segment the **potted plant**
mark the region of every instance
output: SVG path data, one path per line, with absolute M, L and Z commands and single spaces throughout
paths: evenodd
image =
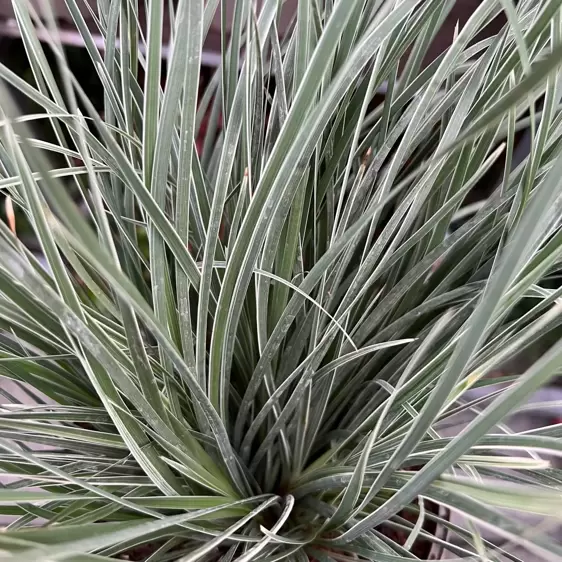
M 146 34 L 137 20 L 138 2 L 99 1 L 96 21 L 106 49 L 98 52 L 76 0 L 66 1 L 106 95 L 102 115 L 69 70 L 50 7 L 12 0 L 35 80 L 31 84 L 0 64 L 2 123 L 0 144 L 1 184 L 14 209 L 29 221 L 46 262 L 42 265 L 7 224 L 0 224 L 0 372 L 27 393 L 20 399 L 4 384 L 0 420 L 0 509 L 6 529 L 0 535 L 1 556 L 20 562 L 42 560 L 90 562 L 119 558 L 147 562 L 217 560 L 401 561 L 446 556 L 469 560 L 516 560 L 511 544 L 548 560 L 562 556 L 561 544 L 544 531 L 560 515 L 562 474 L 550 463 L 562 450 L 560 424 L 516 434 L 508 429 L 508 415 L 561 370 L 562 344 L 555 340 L 531 366 L 513 376 L 497 375 L 498 366 L 559 329 L 561 289 L 555 282 L 561 256 L 560 197 L 562 135 L 560 106 L 561 14 L 558 0 L 482 1 L 446 50 L 425 68 L 421 62 L 454 3 L 443 0 L 324 0 L 299 2 L 292 28 L 281 38 L 276 24 L 283 2 L 237 1 L 229 37 L 223 36 L 222 64 L 204 91 L 199 91 L 201 48 L 219 1 L 181 0 L 171 8 L 173 44 L 165 75 L 161 61 L 164 2 L 150 0 Z M 483 181 L 491 194 L 470 219 L 458 221 L 459 208 Z M 528 156 L 512 167 L 515 132 L 529 126 L 534 139 Z M 35 140 L 30 127 L 36 119 L 52 124 L 55 142 Z M 44 112 L 20 116 L 13 92 L 29 97 Z M 474 39 L 501 12 L 508 23 L 491 38 Z M 455 435 L 443 429 L 456 415 L 472 415 Z M 531 530 L 518 514 L 544 516 L 545 522 Z M 469 390 L 490 386 L 493 393 L 474 397 Z

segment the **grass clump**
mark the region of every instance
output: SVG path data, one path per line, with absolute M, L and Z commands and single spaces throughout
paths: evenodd
M 283 1 L 237 1 L 230 34 L 223 33 L 222 64 L 201 92 L 201 50 L 219 0 L 148 1 L 147 26 L 140 25 L 138 1 L 99 0 L 92 18 L 106 45 L 99 53 L 76 0 L 66 2 L 105 92 L 103 117 L 69 70 L 53 14 L 45 3 L 40 14 L 26 0 L 12 1 L 35 80 L 31 85 L 0 64 L 1 89 L 0 185 L 40 246 L 47 268 L 6 225 L 0 225 L 0 374 L 26 386 L 27 402 L 5 392 L 0 417 L 0 469 L 12 478 L 0 491 L 0 512 L 11 520 L 0 541 L 5 556 L 21 561 L 52 560 L 91 562 L 126 556 L 148 561 L 403 561 L 428 557 L 430 545 L 444 547 L 459 559 L 502 560 L 513 542 L 549 560 L 562 556 L 561 546 L 541 532 L 528 529 L 512 510 L 559 518 L 562 475 L 548 460 L 562 451 L 560 425 L 514 434 L 502 422 L 561 369 L 562 343 L 555 343 L 519 377 L 497 377 L 503 362 L 557 331 L 560 321 L 560 179 L 562 175 L 561 16 L 559 0 L 483 0 L 443 54 L 424 66 L 427 50 L 455 4 L 447 0 L 319 0 L 299 2 L 295 19 L 283 37 L 277 28 Z M 164 12 L 172 21 L 172 45 L 164 79 L 162 41 Z M 519 162 L 514 155 L 518 131 L 527 128 L 532 138 L 530 153 Z M 508 23 L 495 35 L 481 40 L 479 33 L 502 12 Z M 19 115 L 15 97 L 24 95 L 39 107 L 37 114 Z M 468 219 L 462 205 L 484 185 L 488 190 Z M 480 535 L 481 524 L 505 538 L 509 544 L 495 544 Z M 49 125 L 53 143 L 36 137 L 35 122 Z M 460 414 L 466 421 L 456 437 L 443 431 Z M 466 393 L 475 387 L 491 387 L 489 402 Z M 464 514 L 464 526 L 448 523 L 448 511 Z

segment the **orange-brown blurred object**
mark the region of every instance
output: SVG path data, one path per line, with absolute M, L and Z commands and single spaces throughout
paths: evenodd
M 16 220 L 11 197 L 8 195 L 5 199 L 5 211 L 9 227 L 12 232 L 16 235 Z

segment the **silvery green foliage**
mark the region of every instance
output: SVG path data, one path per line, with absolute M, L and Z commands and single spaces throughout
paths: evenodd
M 11 519 L 0 546 L 7 559 L 92 562 L 128 555 L 152 562 L 211 560 L 407 561 L 442 547 L 459 560 L 519 560 L 506 553 L 514 543 L 548 560 L 560 559 L 562 548 L 545 533 L 560 514 L 562 473 L 550 464 L 562 452 L 561 424 L 516 434 L 508 429 L 510 413 L 561 370 L 562 343 L 556 343 L 562 290 L 557 284 L 562 238 L 560 227 L 562 21 L 559 0 L 483 0 L 444 53 L 428 65 L 422 61 L 455 3 L 448 0 L 303 0 L 286 35 L 277 28 L 283 2 L 238 0 L 216 75 L 200 89 L 202 46 L 220 1 L 180 0 L 175 5 L 148 0 L 147 26 L 140 25 L 138 1 L 99 0 L 91 19 L 105 39 L 105 50 L 98 52 L 80 0 L 66 2 L 106 95 L 102 116 L 69 70 L 52 11 L 23 0 L 11 0 L 35 80 L 32 85 L 1 64 L 0 186 L 15 208 L 18 225 L 30 224 L 47 267 L 4 224 L 0 228 L 0 374 L 25 385 L 23 401 L 5 391 L 0 416 L 0 467 L 10 483 L 0 490 L 0 513 Z M 554 342 L 525 372 L 503 377 L 500 366 L 535 343 Z M 518 130 L 530 129 L 532 150 L 521 163 L 513 163 Z M 173 22 L 173 39 L 164 77 L 162 61 L 164 16 Z M 489 189 L 471 217 L 462 207 L 467 195 L 483 184 Z M 482 39 L 478 32 L 503 11 L 508 22 L 497 35 Z M 13 91 L 37 103 L 38 114 L 20 116 Z M 546 522 L 532 531 L 514 513 L 539 514 Z M 36 121 L 52 127 L 54 143 L 34 137 Z M 455 437 L 443 430 L 460 414 L 469 420 Z M 470 388 L 494 388 L 487 401 L 465 395 Z M 483 526 L 503 538 L 495 544 L 479 534 Z M 448 524 L 448 512 L 463 514 L 463 526 Z M 444 540 L 434 533 L 448 527 Z

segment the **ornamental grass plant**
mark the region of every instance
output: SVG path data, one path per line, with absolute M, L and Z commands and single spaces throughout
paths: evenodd
M 84 0 L 65 0 L 105 96 L 101 113 L 69 69 L 57 21 L 48 1 L 11 0 L 34 80 L 28 82 L 0 63 L 0 183 L 10 221 L 0 224 L 0 427 L 1 513 L 0 560 L 98 562 L 117 558 L 149 562 L 406 561 L 446 555 L 463 560 L 561 560 L 562 546 L 547 533 L 562 517 L 561 423 L 517 433 L 509 427 L 509 417 L 562 369 L 560 265 L 562 250 L 562 16 L 560 0 L 483 0 L 439 56 L 428 62 L 427 52 L 456 3 L 450 0 L 301 0 L 287 32 L 279 32 L 283 0 L 238 0 L 228 27 L 225 2 L 217 0 L 146 0 L 146 26 L 137 0 L 97 0 L 86 22 Z M 206 85 L 201 78 L 203 45 L 216 12 L 223 11 L 221 65 Z M 548 340 L 541 357 L 521 374 L 505 376 L 501 365 Z M 528 131 L 532 147 L 522 158 L 515 158 L 520 131 Z M 34 254 L 17 232 L 29 227 L 41 251 Z M 163 64 L 163 20 L 171 24 L 169 57 Z M 497 34 L 480 34 L 498 16 L 507 22 Z M 17 105 L 22 96 L 35 104 L 37 112 L 22 115 Z M 14 397 L 4 382 L 14 380 L 27 398 Z M 460 416 L 465 421 L 453 435 L 443 430 Z M 542 518 L 536 528 L 522 521 L 522 513 Z M 36 133 L 38 126 L 50 129 L 49 142 Z M 522 559 L 511 552 L 514 544 L 527 550 Z M 100 52 L 93 34 L 105 37 Z

